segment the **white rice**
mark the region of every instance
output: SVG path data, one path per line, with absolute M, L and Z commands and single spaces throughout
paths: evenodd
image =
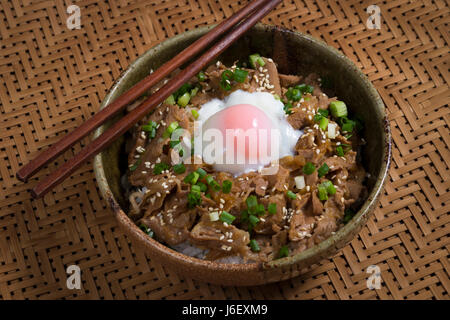
M 186 241 L 182 243 L 171 247 L 176 251 L 186 255 L 200 259 L 205 259 L 206 254 L 210 251 L 208 250 L 201 249 L 187 241 Z M 218 263 L 233 264 L 240 264 L 245 263 L 244 259 L 242 257 L 238 256 L 228 256 L 214 261 Z

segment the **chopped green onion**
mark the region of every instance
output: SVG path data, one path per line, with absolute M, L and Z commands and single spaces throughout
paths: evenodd
M 276 203 L 270 203 L 268 207 L 268 210 L 269 214 L 273 214 L 272 215 L 277 213 L 277 207 Z
M 343 149 L 342 146 L 338 146 L 336 149 L 336 152 L 338 156 L 344 156 L 345 154 Z
M 262 57 L 261 57 L 257 59 L 258 64 L 262 67 L 266 66 L 265 65 L 265 63 Z
M 221 189 L 221 188 L 220 184 L 216 181 L 214 179 L 210 185 L 215 191 L 220 191 Z
M 149 125 L 144 125 L 140 128 L 144 131 L 149 132 L 153 129 L 153 126 Z
M 255 213 L 260 216 L 263 215 L 264 215 L 265 211 L 264 205 L 262 204 L 258 204 L 255 210 Z
M 141 128 L 143 131 L 151 133 L 156 132 L 157 123 L 153 121 L 150 121 L 147 125 L 143 125 Z M 151 137 L 149 138 L 155 138 L 153 137 L 155 136 Z
M 279 252 L 278 257 L 279 258 L 281 258 L 288 257 L 289 253 L 289 249 L 288 246 L 284 245 L 285 246 L 282 246 Z
M 231 81 L 233 78 L 234 73 L 230 70 L 226 70 L 224 71 L 223 71 L 221 76 L 220 87 L 224 90 L 228 91 L 231 90 Z
M 253 252 L 259 252 L 261 250 L 256 240 L 252 239 L 249 244 L 250 247 Z
M 209 184 L 213 183 L 214 179 L 212 176 L 208 175 L 207 175 L 205 179 L 208 185 L 211 185 Z
M 199 175 L 197 172 L 192 172 L 190 173 L 184 178 L 184 182 L 187 183 L 194 184 L 198 181 Z
M 249 210 L 254 209 L 256 209 L 257 204 L 257 200 L 256 196 L 252 195 L 253 196 L 249 196 L 246 200 L 247 207 Z
M 229 70 L 224 70 L 221 75 L 222 80 L 230 80 L 230 81 L 232 80 L 234 75 L 233 71 Z
M 318 170 L 318 176 L 321 177 L 327 174 L 329 170 L 329 168 L 327 164 L 325 162 Z
M 232 223 L 236 218 L 236 217 L 232 215 L 225 211 L 222 211 L 221 216 L 220 214 L 220 219 L 222 222 L 226 222 L 227 224 L 231 225 Z
M 192 185 L 191 190 L 191 192 L 196 192 L 200 193 L 201 191 L 201 187 L 198 185 Z
M 318 110 L 317 112 L 324 117 L 328 117 L 329 113 L 329 111 L 325 109 L 318 109 Z
M 200 205 L 202 201 L 201 197 L 201 193 L 197 192 L 189 192 L 188 195 L 188 207 L 190 208 L 194 208 L 195 206 Z
M 243 83 L 244 83 L 247 78 L 249 72 L 241 69 L 238 69 L 238 68 L 234 71 L 233 78 L 236 82 Z
M 173 94 L 171 95 L 167 98 L 166 99 L 164 102 L 169 105 L 175 105 L 175 99 L 173 95 Z
M 330 184 L 327 188 L 327 192 L 331 195 L 332 195 L 336 194 L 336 190 L 337 191 L 333 184 Z
M 206 192 L 207 191 L 207 187 L 206 184 L 205 184 L 201 182 L 197 182 L 197 183 L 196 185 L 200 187 L 200 191 L 202 192 Z
M 286 195 L 291 199 L 296 199 L 297 197 L 297 195 L 293 192 L 289 190 L 290 191 L 287 191 Z
M 312 94 L 314 90 L 314 87 L 310 85 L 306 85 L 306 88 L 304 92 L 302 93 L 308 93 Z
M 199 168 L 195 171 L 199 174 L 199 176 L 201 179 L 207 175 L 205 174 L 207 174 L 205 170 L 201 168 Z
M 311 174 L 315 171 L 315 167 L 313 163 L 311 162 L 307 162 L 303 168 L 303 172 L 308 175 Z
M 294 87 L 290 87 L 286 93 L 286 96 L 289 100 L 294 101 L 299 101 L 302 97 L 302 92 L 298 89 Z
M 202 71 L 200 71 L 197 76 L 197 77 L 200 82 L 204 82 L 206 80 L 206 76 L 204 72 Z
M 195 120 L 197 120 L 199 116 L 199 114 L 197 110 L 193 109 L 192 108 L 191 112 Z
M 255 226 L 258 222 L 259 224 L 260 219 L 254 215 L 249 215 L 249 222 L 251 226 Z
M 148 227 L 143 224 L 142 223 L 139 227 L 142 231 L 152 238 L 154 237 L 154 232 Z
M 157 163 L 154 168 L 153 171 L 154 174 L 157 175 L 161 174 L 164 171 L 169 169 L 169 165 L 165 163 Z
M 273 94 L 273 97 L 277 100 L 281 100 L 280 96 L 277 94 Z
M 173 166 L 173 171 L 177 174 L 181 174 L 185 172 L 186 170 L 186 168 L 184 164 L 182 163 L 178 164 L 177 164 Z
M 330 103 L 330 110 L 332 115 L 336 118 L 347 116 L 347 108 L 344 102 L 342 101 L 334 101 Z
M 156 128 L 157 127 L 153 128 L 149 134 L 149 138 L 151 139 L 155 138 L 156 134 Z
M 323 117 L 320 120 L 319 124 L 320 130 L 321 128 L 324 132 L 326 130 L 328 126 L 328 122 L 329 122 L 327 118 Z
M 291 108 L 292 110 L 293 106 L 291 102 L 287 102 L 285 103 L 284 104 L 284 108 L 283 108 L 286 114 L 290 114 L 292 113 Z
M 253 54 L 249 56 L 249 61 L 252 68 L 256 69 L 257 67 L 256 63 L 258 63 L 261 67 L 265 66 L 265 62 L 264 61 L 259 54 Z
M 336 193 L 336 189 L 332 183 L 331 181 L 327 180 L 320 184 L 320 187 L 322 187 L 326 189 L 328 194 L 333 195 Z
M 188 92 L 187 92 L 178 98 L 177 103 L 180 107 L 184 107 L 189 103 L 191 96 Z
M 170 143 L 169 142 L 171 148 L 173 148 L 180 143 L 180 140 L 171 140 Z M 180 151 L 182 151 L 181 149 Z
M 316 122 L 318 122 L 324 117 L 320 114 L 315 114 L 313 118 L 313 120 Z
M 342 131 L 345 132 L 352 132 L 354 127 L 354 123 L 352 122 L 347 122 L 342 125 Z
M 315 87 L 305 84 L 298 84 L 300 85 L 296 85 L 295 88 L 301 91 L 302 94 L 311 93 L 313 92 L 314 88 Z
M 327 188 L 325 186 L 319 185 L 318 188 L 318 196 L 321 201 L 329 200 L 328 199 L 328 195 Z
M 129 169 L 131 171 L 135 171 L 138 167 L 141 161 L 139 158 Z
M 199 89 L 199 87 L 195 87 L 191 90 L 190 95 L 191 99 L 193 97 L 198 93 Z
M 172 133 L 179 127 L 178 122 L 175 121 L 171 123 L 166 130 L 167 130 L 170 135 Z
M 170 137 L 171 134 L 179 127 L 178 122 L 174 121 L 168 126 L 163 134 L 163 138 L 167 138 Z
M 175 99 L 175 100 L 191 90 L 193 87 L 193 85 L 189 83 L 185 83 L 173 94 Z
M 223 193 L 230 193 L 232 186 L 232 182 L 230 180 L 226 180 L 224 181 L 223 181 L 222 185 L 222 189 Z

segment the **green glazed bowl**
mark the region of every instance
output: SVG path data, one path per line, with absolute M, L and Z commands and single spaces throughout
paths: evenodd
M 123 231 L 137 248 L 146 252 L 152 259 L 186 276 L 217 284 L 230 285 L 256 285 L 284 280 L 299 275 L 304 268 L 333 255 L 355 237 L 367 220 L 377 205 L 377 200 L 382 191 L 387 176 L 391 155 L 391 135 L 384 111 L 384 105 L 378 93 L 362 72 L 347 58 L 340 52 L 320 41 L 307 35 L 259 23 L 218 58 L 226 64 L 230 64 L 239 59 L 247 58 L 249 54 L 257 52 L 263 56 L 270 57 L 278 64 L 281 73 L 307 75 L 313 72 L 329 79 L 333 86 L 329 94 L 337 96 L 347 104 L 352 112 L 361 116 L 365 124 L 363 136 L 367 143 L 362 152 L 362 162 L 369 175 L 368 182 L 369 196 L 353 219 L 329 238 L 312 248 L 293 256 L 265 263 L 239 264 L 224 264 L 188 257 L 173 250 L 145 235 L 126 215 L 128 204 L 123 195 L 120 181 L 127 168 L 127 156 L 124 152 L 124 138 L 117 140 L 107 149 L 95 157 L 94 169 L 100 190 L 114 213 Z M 115 83 L 103 101 L 101 109 L 108 104 L 147 75 L 151 69 L 155 70 L 213 27 L 203 27 L 171 38 L 147 51 L 134 62 L 127 69 Z M 117 117 L 94 132 L 96 138 L 113 122 L 117 121 Z

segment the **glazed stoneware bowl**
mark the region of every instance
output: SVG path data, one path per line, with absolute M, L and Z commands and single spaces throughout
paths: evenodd
M 147 236 L 127 217 L 128 204 L 121 186 L 121 179 L 127 168 L 127 156 L 124 152 L 124 138 L 117 140 L 107 149 L 95 157 L 94 168 L 100 191 L 108 203 L 124 233 L 130 238 L 137 250 L 144 250 L 152 259 L 188 277 L 222 285 L 256 285 L 284 280 L 299 275 L 302 269 L 333 255 L 355 237 L 367 220 L 377 205 L 377 201 L 387 177 L 391 154 L 390 147 L 390 133 L 381 98 L 370 82 L 356 66 L 340 52 L 309 36 L 276 27 L 258 24 L 249 32 L 227 50 L 219 59 L 229 65 L 237 60 L 246 58 L 251 54 L 256 52 L 264 56 L 273 58 L 282 73 L 305 75 L 313 72 L 329 80 L 331 87 L 326 92 L 331 96 L 336 95 L 347 104 L 351 112 L 362 117 L 365 126 L 363 136 L 367 143 L 362 152 L 362 162 L 366 170 L 370 175 L 367 182 L 369 195 L 359 211 L 350 222 L 325 241 L 299 254 L 266 263 L 238 264 L 224 264 L 201 260 L 183 255 Z M 211 29 L 211 27 L 203 27 L 174 37 L 165 41 L 146 52 L 130 65 L 112 87 L 102 103 L 102 108 L 154 70 Z M 117 118 L 96 130 L 95 137 L 99 136 Z

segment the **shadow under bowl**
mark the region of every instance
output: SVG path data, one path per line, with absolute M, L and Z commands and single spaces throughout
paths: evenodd
M 101 193 L 112 209 L 122 230 L 140 250 L 144 250 L 152 259 L 188 277 L 223 285 L 259 285 L 288 279 L 299 275 L 302 269 L 333 255 L 341 248 L 351 241 L 364 225 L 376 206 L 385 181 L 387 177 L 391 154 L 391 139 L 389 126 L 385 116 L 383 103 L 378 93 L 362 72 L 344 55 L 321 41 L 307 35 L 272 26 L 257 24 L 218 58 L 228 66 L 238 59 L 245 59 L 251 54 L 257 52 L 263 56 L 270 57 L 277 63 L 281 73 L 305 75 L 316 72 L 332 86 L 326 91 L 329 96 L 334 95 L 345 101 L 351 112 L 362 118 L 364 125 L 363 137 L 367 143 L 362 152 L 362 162 L 366 170 L 370 175 L 367 181 L 369 196 L 352 220 L 326 240 L 315 246 L 298 254 L 266 263 L 238 264 L 225 264 L 202 260 L 190 257 L 177 252 L 149 237 L 141 231 L 125 213 L 128 207 L 121 185 L 121 178 L 127 171 L 127 157 L 124 153 L 125 138 L 118 139 L 107 149 L 95 157 L 94 170 Z M 101 109 L 154 70 L 173 57 L 213 27 L 203 27 L 171 38 L 148 50 L 129 66 L 115 83 L 103 101 Z M 120 117 L 120 115 L 95 131 L 95 139 Z

